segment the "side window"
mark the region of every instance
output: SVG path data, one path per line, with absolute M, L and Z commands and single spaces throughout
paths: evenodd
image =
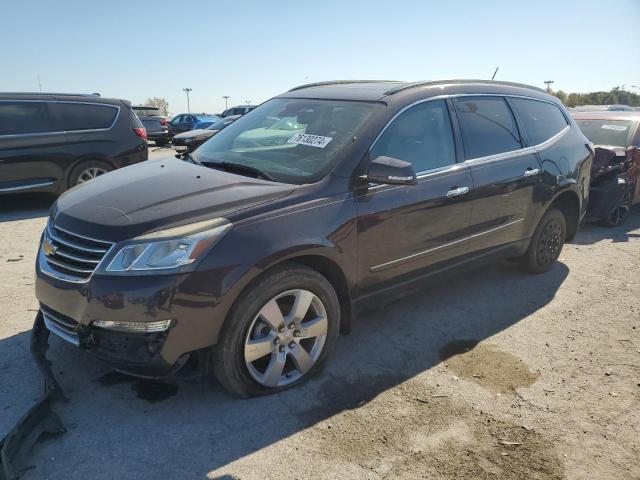
M 502 97 L 462 97 L 454 100 L 456 110 L 462 133 L 466 159 L 472 159 L 520 149 L 521 145 L 520 137 L 515 120 L 508 105 Z
M 51 132 L 55 130 L 51 124 L 49 119 L 47 107 L 44 102 L 0 102 L 0 135 L 9 135 Z
M 542 143 L 555 135 L 565 128 L 568 124 L 566 119 L 558 107 L 549 103 L 539 101 L 520 98 L 510 98 L 526 132 L 531 145 L 536 145 Z
M 370 158 L 374 159 L 380 156 L 386 156 L 410 162 L 416 172 L 420 172 L 453 164 L 455 163 L 455 150 L 451 124 L 448 110 L 444 100 L 427 101 L 414 106 L 401 113 L 384 131 L 371 149 Z
M 184 115 L 182 121 L 184 123 L 192 123 L 194 122 L 194 118 L 192 116 L 188 115 Z
M 171 120 L 171 124 L 175 126 L 176 125 L 177 125 L 182 121 L 183 115 L 179 115 L 177 116 Z
M 73 131 L 99 129 L 105 129 L 110 127 L 113 123 L 118 112 L 117 108 L 111 106 L 77 103 L 61 103 L 51 102 L 49 106 L 53 119 L 56 124 L 57 130 L 66 131 Z

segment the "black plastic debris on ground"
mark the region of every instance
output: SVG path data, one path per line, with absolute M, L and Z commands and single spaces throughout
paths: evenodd
M 0 480 L 17 480 L 23 471 L 20 467 L 27 458 L 34 444 L 44 435 L 60 435 L 66 431 L 58 415 L 54 412 L 52 407 L 56 401 L 67 401 L 51 370 L 50 362 L 45 358 L 48 347 L 49 332 L 44 325 L 42 314 L 38 311 L 32 332 L 31 341 L 31 353 L 44 378 L 44 393 L 41 399 L 26 413 L 0 442 Z

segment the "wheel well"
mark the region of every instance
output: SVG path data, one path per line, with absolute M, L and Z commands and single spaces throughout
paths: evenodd
M 334 262 L 326 257 L 314 255 L 308 255 L 287 259 L 287 262 L 295 262 L 306 266 L 315 270 L 326 278 L 331 283 L 335 290 L 339 300 L 341 313 L 340 324 L 340 334 L 348 334 L 351 330 L 351 324 L 352 314 L 351 301 L 347 282 L 344 274 L 341 268 Z
M 76 169 L 86 163 L 93 161 L 101 162 L 109 166 L 113 169 L 117 169 L 117 164 L 112 160 L 108 158 L 104 158 L 92 156 L 90 157 L 85 157 L 75 161 L 75 163 L 69 168 L 67 172 L 66 179 L 67 187 L 70 188 L 74 186 L 71 183 L 72 177 Z
M 566 241 L 570 241 L 574 238 L 577 231 L 579 219 L 579 202 L 576 194 L 572 192 L 568 191 L 559 195 L 552 203 L 549 208 L 556 208 L 562 212 L 565 218 L 566 226 L 567 230 L 566 235 Z

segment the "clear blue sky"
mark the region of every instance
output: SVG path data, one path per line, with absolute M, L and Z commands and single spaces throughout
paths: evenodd
M 496 66 L 501 66 L 496 79 L 521 82 L 544 87 L 543 80 L 555 80 L 554 88 L 569 91 L 607 90 L 616 85 L 640 85 L 640 0 L 577 0 L 533 2 L 487 0 L 467 1 L 370 0 L 262 1 L 202 0 L 182 1 L 2 0 L 0 36 L 0 91 L 37 91 L 39 73 L 44 91 L 79 92 L 99 92 L 104 96 L 120 97 L 139 103 L 152 96 L 166 97 L 174 114 L 187 110 L 183 87 L 192 87 L 192 111 L 220 112 L 224 105 L 221 95 L 230 95 L 230 106 L 250 100 L 256 104 L 297 84 L 330 79 L 372 78 L 411 80 L 457 78 L 490 78 Z

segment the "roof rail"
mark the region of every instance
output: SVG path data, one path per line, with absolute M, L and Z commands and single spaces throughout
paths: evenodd
M 306 88 L 323 86 L 336 85 L 348 84 L 367 83 L 377 83 L 396 82 L 392 80 L 335 80 L 333 81 L 329 81 L 310 83 L 301 85 L 290 89 L 289 92 L 298 90 Z
M 385 95 L 391 95 L 408 89 L 426 86 L 432 86 L 444 84 L 459 83 L 469 84 L 470 83 L 475 83 L 494 84 L 527 88 L 540 91 L 544 93 L 548 93 L 544 89 L 524 84 L 512 82 L 481 79 L 453 79 L 449 80 L 423 81 L 409 83 L 395 87 L 385 92 Z
M 102 96 L 98 93 L 70 93 L 48 92 L 0 92 L 0 94 L 9 95 L 26 95 L 41 96 L 39 95 L 46 96 L 50 95 L 61 96 L 70 96 L 87 97 Z

